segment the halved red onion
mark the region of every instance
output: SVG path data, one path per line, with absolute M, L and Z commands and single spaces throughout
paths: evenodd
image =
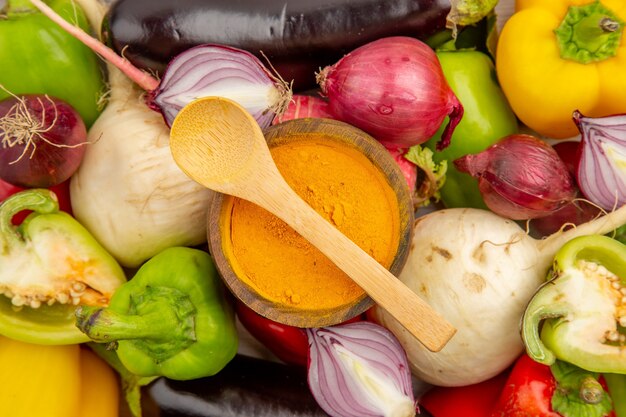
M 39 0 L 30 0 L 39 10 L 69 33 L 119 69 L 142 88 L 148 92 L 147 103 L 150 108 L 161 113 L 169 127 L 183 106 L 196 99 L 209 96 L 218 96 L 232 99 L 253 115 L 262 128 L 269 126 L 275 115 L 282 114 L 289 102 L 292 94 L 289 83 L 272 75 L 257 57 L 243 50 L 222 45 L 208 44 L 197 46 L 182 52 L 171 61 L 165 72 L 161 81 L 135 67 L 99 41 L 65 20 L 47 5 Z
M 462 172 L 468 173 L 478 179 L 480 192 L 487 206 L 495 213 L 514 220 L 526 220 L 545 216 L 558 210 L 575 198 L 576 190 L 573 179 L 564 163 L 553 148 L 541 140 L 530 135 L 516 134 L 506 137 L 478 154 L 466 155 L 454 161 L 455 166 Z
M 580 156 L 576 175 L 579 187 L 584 196 L 607 211 L 626 204 L 626 114 L 622 114 L 596 118 L 583 116 L 579 111 L 574 111 L 573 118 L 582 136 Z
M 281 114 L 289 103 L 289 87 L 285 82 L 278 80 L 268 72 L 257 57 L 246 51 L 222 45 L 206 44 L 191 48 L 179 54 L 169 63 L 158 87 L 149 93 L 148 104 L 153 109 L 161 112 L 169 127 L 178 113 L 185 105 L 200 97 L 217 96 L 228 98 L 242 105 L 257 121 L 262 128 L 269 126 L 277 113 Z
M 323 328 L 306 329 L 309 342 L 309 356 L 308 381 L 311 392 L 322 409 L 333 417 L 407 417 L 416 415 L 416 407 L 412 386 L 411 375 L 405 352 L 393 334 L 379 325 L 369 322 L 359 322 Z

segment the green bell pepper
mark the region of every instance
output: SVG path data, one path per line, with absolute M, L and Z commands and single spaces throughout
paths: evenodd
M 238 342 L 233 309 L 226 296 L 225 289 L 208 254 L 200 250 L 182 247 L 172 247 L 161 252 L 142 265 L 135 276 L 115 292 L 108 308 L 81 306 L 77 312 L 77 326 L 93 340 L 99 342 L 113 343 L 122 364 L 132 373 L 139 376 L 163 376 L 178 380 L 193 379 L 213 375 L 222 369 L 234 356 L 237 350 Z
M 536 361 L 550 365 L 557 359 L 571 363 L 581 368 L 594 372 L 626 374 L 626 281 L 626 245 L 606 236 L 590 235 L 576 238 L 563 245 L 556 255 L 549 281 L 540 287 L 529 303 L 523 317 L 522 326 L 522 335 L 528 354 Z
M 6 0 L 6 5 L 0 12 L 0 60 L 2 67 L 0 74 L 0 100 L 12 94 L 18 95 L 31 94 L 47 94 L 64 100 L 78 111 L 86 125 L 90 126 L 99 114 L 98 100 L 104 89 L 103 74 L 97 55 L 41 13 L 27 0 Z M 54 10 L 69 21 L 74 22 L 87 32 L 90 28 L 83 11 L 73 0 L 51 0 L 46 2 Z
M 487 55 L 479 51 L 467 50 L 457 51 L 438 51 L 437 55 L 447 82 L 464 107 L 464 116 L 452 135 L 451 144 L 443 151 L 436 151 L 436 144 L 440 139 L 443 130 L 442 128 L 424 145 L 434 151 L 433 159 L 437 163 L 447 159 L 446 179 L 440 191 L 441 200 L 446 207 L 462 207 L 487 208 L 479 191 L 477 180 L 465 173 L 458 171 L 452 162 L 462 156 L 482 151 L 503 137 L 517 132 L 518 128 L 517 120 L 497 82 L 493 63 Z M 446 125 L 445 120 L 442 126 Z
M 56 197 L 51 191 L 43 189 L 33 189 L 17 193 L 6 199 L 0 207 L 0 293 L 5 296 L 0 296 L 0 334 L 26 342 L 44 344 L 69 344 L 83 342 L 89 339 L 75 327 L 74 313 L 78 304 L 106 305 L 116 289 L 126 281 L 124 272 L 111 255 L 106 252 L 84 227 L 68 214 L 60 211 Z M 23 210 L 33 210 L 18 227 L 12 224 L 12 217 Z

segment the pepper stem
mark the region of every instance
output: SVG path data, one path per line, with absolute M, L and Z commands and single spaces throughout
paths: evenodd
M 132 340 L 137 347 L 159 361 L 163 361 L 183 350 L 196 341 L 194 320 L 196 311 L 188 296 L 175 288 L 159 287 L 145 287 L 142 291 L 134 293 L 130 296 L 128 310 L 126 314 L 112 309 L 92 306 L 80 306 L 76 311 L 76 326 L 95 342 L 109 343 L 121 340 Z
M 612 11 L 598 1 L 580 6 L 571 6 L 560 25 L 555 31 L 561 57 L 565 59 L 573 60 L 585 64 L 604 60 L 616 55 L 620 42 L 624 24 Z

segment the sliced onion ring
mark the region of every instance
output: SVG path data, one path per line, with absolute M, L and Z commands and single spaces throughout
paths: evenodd
M 322 409 L 333 417 L 406 417 L 415 415 L 416 409 L 412 386 L 411 375 L 405 352 L 393 334 L 379 325 L 369 322 L 359 322 L 324 328 L 306 329 L 309 342 L 309 356 L 308 381 L 311 392 Z
M 573 119 L 582 135 L 582 145 L 576 173 L 578 184 L 581 191 L 589 200 L 606 210 L 611 210 L 626 204 L 626 114 L 622 114 L 596 118 L 583 116 L 577 109 L 573 114 Z

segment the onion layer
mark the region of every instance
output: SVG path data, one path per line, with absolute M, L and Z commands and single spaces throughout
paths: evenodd
M 582 135 L 580 156 L 577 171 L 577 179 L 581 192 L 591 201 L 606 210 L 611 210 L 626 204 L 626 114 L 616 115 L 598 118 L 585 117 L 578 110 L 573 113 L 573 119 Z
M 487 206 L 495 213 L 513 220 L 523 220 L 546 216 L 558 210 L 575 198 L 576 190 L 573 180 L 565 164 L 553 148 L 544 142 L 530 135 L 516 134 L 504 138 L 484 151 L 477 154 L 467 155 L 454 161 L 455 166 L 461 171 L 469 174 L 478 179 L 480 191 Z
M 388 148 L 405 148 L 425 142 L 436 133 L 446 116 L 451 116 L 437 148 L 442 149 L 448 145 L 452 134 L 463 114 L 463 107 L 447 84 L 438 60 L 433 50 L 424 43 L 416 39 L 407 37 L 389 37 L 374 41 L 356 49 L 331 66 L 324 68 L 317 76 L 322 90 L 328 97 L 331 112 L 338 118 L 364 130 L 374 136 Z
M 415 415 L 416 407 L 413 395 L 411 376 L 405 352 L 393 334 L 383 327 L 370 322 L 359 322 L 324 328 L 306 329 L 309 342 L 309 357 L 308 380 L 311 391 L 319 405 L 332 417 L 406 417 Z

